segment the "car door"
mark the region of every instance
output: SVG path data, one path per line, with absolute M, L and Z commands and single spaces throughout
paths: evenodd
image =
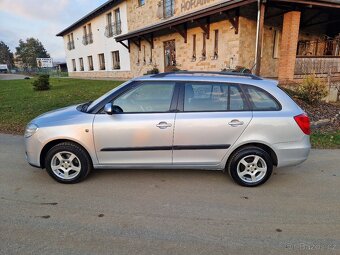
M 188 164 L 211 165 L 216 165 L 221 162 L 229 147 L 233 145 L 252 119 L 252 112 L 251 112 L 240 87 L 236 84 L 230 84 L 207 82 L 187 82 L 182 85 L 179 101 L 179 111 L 176 115 L 175 124 L 173 160 L 173 164 Z
M 121 108 L 123 112 L 121 113 L 109 115 L 104 113 L 96 114 L 93 125 L 95 146 L 99 164 L 106 165 L 125 164 L 129 165 L 158 164 L 172 164 L 172 146 L 173 138 L 175 113 L 171 111 L 172 105 L 177 105 L 177 100 L 175 103 L 175 82 L 146 81 L 140 83 L 113 100 L 112 104 Z

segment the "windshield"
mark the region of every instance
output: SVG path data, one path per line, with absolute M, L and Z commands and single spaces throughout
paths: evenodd
M 109 91 L 94 101 L 87 107 L 87 111 L 89 111 L 96 105 L 103 100 L 108 96 L 114 92 L 115 91 L 119 89 L 127 84 L 131 82 L 131 80 L 126 82 L 125 82 L 122 84 Z

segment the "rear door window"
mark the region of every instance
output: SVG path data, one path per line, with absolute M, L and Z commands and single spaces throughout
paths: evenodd
M 207 83 L 204 82 L 200 83 L 186 83 L 184 91 L 184 111 L 190 112 L 207 111 L 239 111 L 246 110 L 246 104 L 244 98 L 240 89 L 238 85 L 215 83 Z

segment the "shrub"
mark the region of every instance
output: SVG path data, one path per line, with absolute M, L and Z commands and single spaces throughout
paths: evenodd
M 301 85 L 299 86 L 297 91 L 300 98 L 305 101 L 312 104 L 315 104 L 321 101 L 321 99 L 327 96 L 328 94 L 328 89 L 326 83 L 317 78 L 315 74 L 310 74 L 312 75 L 307 75 L 304 79 Z
M 147 71 L 145 74 L 145 75 L 158 74 L 159 73 L 159 69 L 157 67 L 153 67 L 152 69 Z
M 221 69 L 222 72 L 231 72 L 246 73 L 251 73 L 251 70 L 243 66 L 237 66 L 233 69 L 229 69 L 225 68 Z
M 37 79 L 33 81 L 32 86 L 33 84 L 33 89 L 37 91 L 48 90 L 50 89 L 49 76 L 50 75 L 39 75 Z

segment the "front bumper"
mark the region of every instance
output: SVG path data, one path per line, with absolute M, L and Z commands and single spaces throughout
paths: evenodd
M 32 166 L 36 167 L 41 168 L 40 159 L 40 154 L 42 147 L 42 145 L 36 137 L 36 134 L 34 134 L 34 135 L 28 138 L 25 138 L 25 156 L 28 163 Z

